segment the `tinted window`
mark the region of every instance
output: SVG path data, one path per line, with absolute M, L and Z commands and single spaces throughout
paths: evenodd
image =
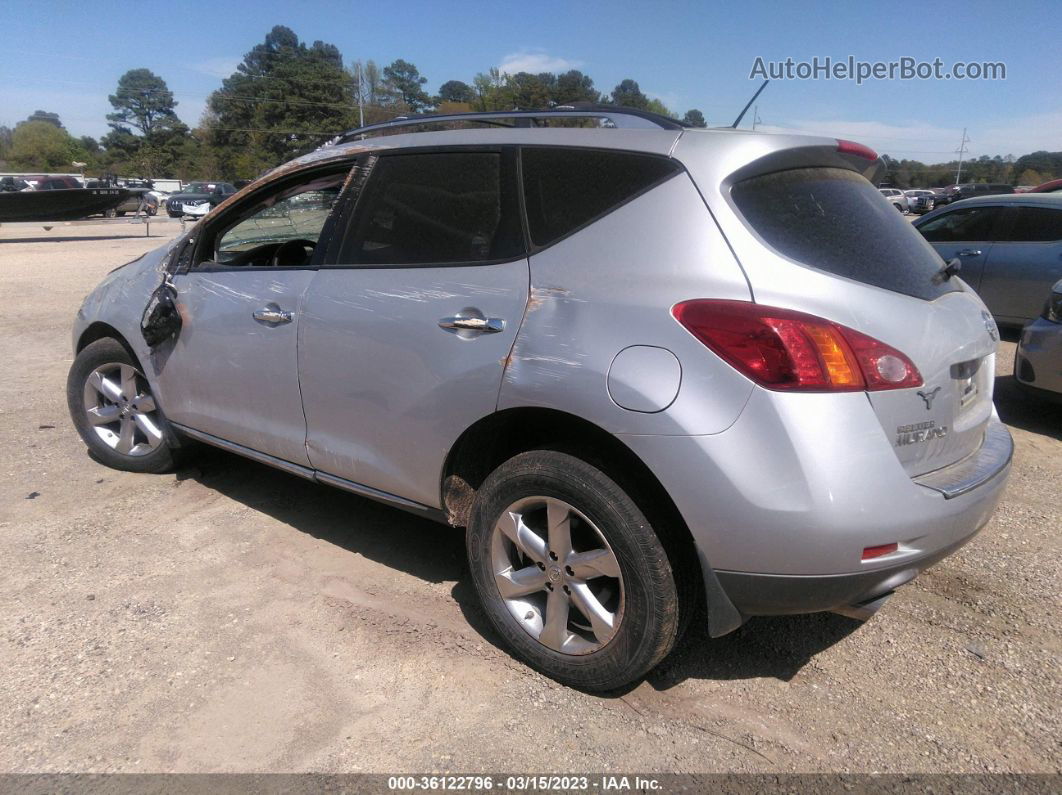
M 732 198 L 751 227 L 779 253 L 804 265 L 878 287 L 929 300 L 959 288 L 947 282 L 935 286 L 931 281 L 942 264 L 940 258 L 897 211 L 866 179 L 852 171 L 829 168 L 808 168 L 782 171 L 751 178 L 738 183 L 732 189 Z
M 526 207 L 532 241 L 537 246 L 548 245 L 607 212 L 678 171 L 680 167 L 667 158 L 638 154 L 578 149 L 544 148 L 526 148 L 521 151 L 523 183 Z
M 341 261 L 358 264 L 394 264 L 465 263 L 509 259 L 522 254 L 524 249 L 516 199 L 505 187 L 514 183 L 506 177 L 502 154 L 493 152 L 448 152 L 442 153 L 381 156 L 374 166 L 366 188 L 358 204 L 355 234 L 344 247 Z
M 1044 242 L 1062 240 L 1062 210 L 1037 207 L 1020 207 L 1013 210 L 1016 215 L 1008 234 L 999 239 L 1009 241 Z
M 918 226 L 918 230 L 929 242 L 984 241 L 996 240 L 996 227 L 1003 211 L 1003 207 L 993 206 L 984 206 L 953 210 Z

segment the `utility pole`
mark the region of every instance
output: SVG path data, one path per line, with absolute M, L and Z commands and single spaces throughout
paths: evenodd
M 758 123 L 762 123 L 762 119 L 758 115 L 758 104 L 754 108 L 753 121 L 752 126 L 752 130 L 755 131 Z
M 355 73 L 356 87 L 359 115 L 359 127 L 364 127 L 363 90 L 363 74 L 361 61 L 360 60 L 355 63 Z
M 971 142 L 967 135 L 967 128 L 963 129 L 962 139 L 960 146 L 956 151 L 959 155 L 958 160 L 958 164 L 955 181 L 956 185 L 960 182 L 963 158 L 964 154 L 968 151 L 966 145 Z

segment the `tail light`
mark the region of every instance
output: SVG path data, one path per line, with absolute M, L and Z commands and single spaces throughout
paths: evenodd
M 857 142 L 841 139 L 837 139 L 837 151 L 844 154 L 851 154 L 861 157 L 870 161 L 874 161 L 878 159 L 877 153 L 872 149 L 864 145 Z
M 834 391 L 886 390 L 921 386 L 923 381 L 916 367 L 906 355 L 887 344 L 854 330 L 813 315 L 741 301 L 699 299 L 682 302 L 672 308 L 673 317 L 699 340 L 746 376 L 760 385 L 773 390 Z

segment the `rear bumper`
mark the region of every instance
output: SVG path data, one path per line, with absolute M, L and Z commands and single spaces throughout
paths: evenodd
M 698 547 L 708 595 L 710 630 L 714 636 L 734 628 L 747 616 L 842 610 L 888 593 L 963 545 L 991 518 L 1008 478 L 1013 445 L 1007 428 L 993 415 L 979 451 L 952 465 L 912 479 L 903 469 L 864 395 L 853 393 L 838 395 L 765 395 L 756 390 L 736 424 L 718 435 L 695 437 L 621 437 L 661 479 L 691 531 Z M 895 553 L 862 561 L 863 548 L 898 543 Z M 711 610 L 712 600 L 728 602 L 722 612 Z
M 796 576 L 717 571 L 716 575 L 722 588 L 741 616 L 798 614 L 831 611 L 852 615 L 859 612 L 874 612 L 852 609 L 876 602 L 889 595 L 897 588 L 913 580 L 918 574 L 954 552 L 972 538 L 980 528 L 968 536 L 920 558 L 882 569 L 838 575 Z

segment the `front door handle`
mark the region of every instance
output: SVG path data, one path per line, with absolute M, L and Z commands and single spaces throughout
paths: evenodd
M 279 325 L 291 322 L 293 318 L 293 313 L 288 311 L 281 310 L 276 303 L 270 303 L 263 307 L 253 312 L 253 318 L 257 321 L 271 325 Z
M 980 256 L 982 253 L 982 251 L 978 249 L 965 249 L 958 252 L 957 251 L 957 255 L 961 257 L 971 257 Z
M 441 328 L 446 329 L 478 331 L 485 333 L 497 333 L 505 330 L 505 320 L 498 318 L 460 317 L 455 316 L 441 319 L 438 324 Z

